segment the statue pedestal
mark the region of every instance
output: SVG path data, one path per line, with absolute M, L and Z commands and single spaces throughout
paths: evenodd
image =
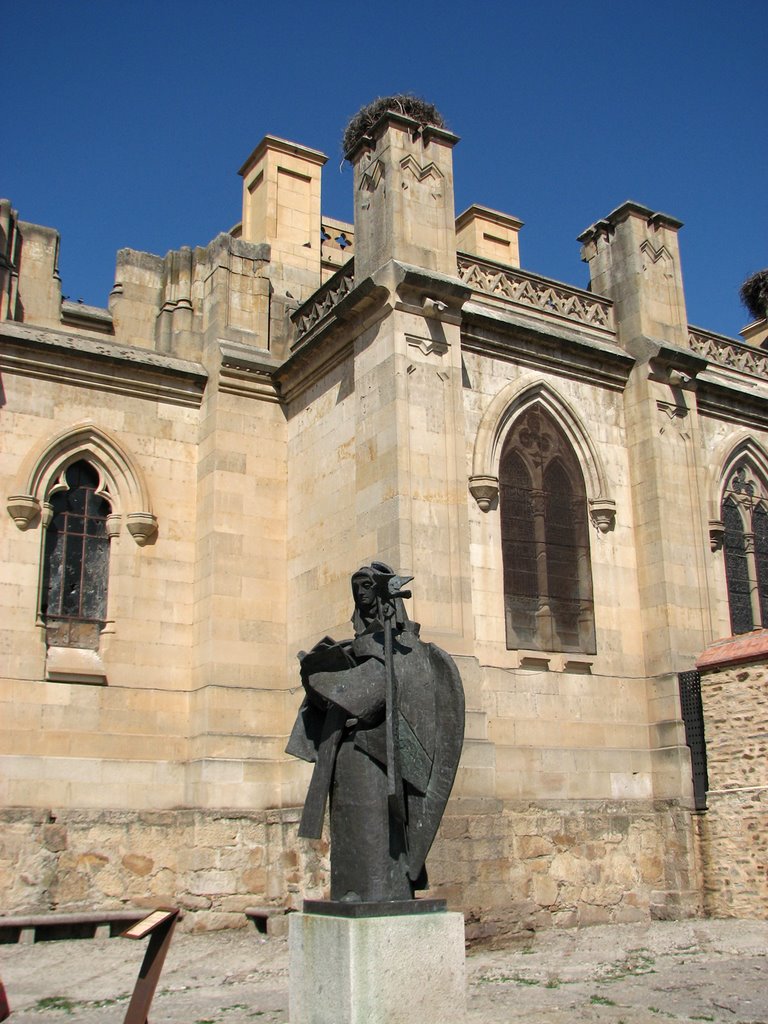
M 347 909 L 348 916 L 334 916 L 329 903 L 315 905 L 323 912 L 306 912 L 313 904 L 305 904 L 305 912 L 289 917 L 290 974 L 289 979 L 289 1024 L 421 1024 L 440 1024 L 464 1021 L 466 1000 L 465 983 L 464 921 L 462 913 L 441 911 L 412 913 L 386 911 L 387 904 L 356 904 L 357 912 Z M 346 905 L 337 904 L 342 914 Z M 408 904 L 393 904 L 401 908 Z

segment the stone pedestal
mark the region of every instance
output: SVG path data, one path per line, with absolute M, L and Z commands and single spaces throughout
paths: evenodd
M 465 1019 L 465 966 L 463 914 L 446 911 L 389 916 L 345 917 L 313 913 L 291 914 L 289 926 L 290 967 L 290 1024 L 421 1024 L 441 1024 L 448 1021 L 459 1023 Z

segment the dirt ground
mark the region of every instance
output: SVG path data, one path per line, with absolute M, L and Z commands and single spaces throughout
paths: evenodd
M 530 946 L 489 951 L 471 950 L 467 957 L 467 1024 L 573 1024 L 577 1022 L 628 1024 L 701 1021 L 734 1024 L 768 1024 L 768 921 L 694 920 L 539 933 Z M 252 930 L 174 936 L 150 1015 L 151 1024 L 285 1024 L 288 1020 L 288 952 L 286 939 L 266 938 Z M 70 1021 L 86 1024 L 121 1024 L 146 944 L 115 938 L 54 941 L 28 945 L 0 945 L 0 970 L 12 1011 L 8 1024 L 38 1024 Z

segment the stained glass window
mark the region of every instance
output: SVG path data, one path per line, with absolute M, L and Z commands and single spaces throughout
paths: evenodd
M 41 605 L 41 614 L 46 624 L 48 645 L 98 648 L 99 634 L 106 617 L 109 545 L 105 521 L 111 510 L 109 503 L 99 488 L 99 474 L 86 460 L 80 460 L 67 469 L 62 482 L 49 499 L 54 513 L 46 532 Z

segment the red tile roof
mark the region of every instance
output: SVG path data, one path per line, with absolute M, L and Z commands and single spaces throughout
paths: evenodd
M 709 645 L 696 661 L 697 670 L 710 669 L 734 663 L 759 661 L 764 660 L 768 663 L 768 629 L 761 629 L 744 634 L 723 638 Z

